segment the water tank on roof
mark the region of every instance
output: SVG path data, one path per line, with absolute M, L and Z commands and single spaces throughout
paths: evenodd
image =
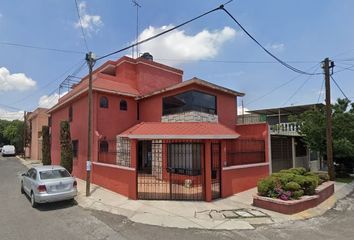
M 149 61 L 153 61 L 153 56 L 148 52 L 146 52 L 142 54 L 141 58 L 142 58 Z

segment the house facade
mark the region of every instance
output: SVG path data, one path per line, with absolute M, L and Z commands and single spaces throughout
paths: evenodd
M 26 148 L 26 157 L 29 157 L 30 159 L 37 160 L 42 160 L 42 127 L 44 126 L 48 126 L 48 119 L 49 115 L 47 113 L 48 109 L 46 108 L 37 108 L 35 111 L 31 112 L 26 115 L 27 126 L 29 127 L 30 140 L 30 144 Z
M 303 141 L 303 136 L 300 135 L 298 131 L 298 127 L 296 123 L 291 121 L 291 116 L 297 116 L 308 110 L 315 108 L 323 107 L 323 104 L 310 104 L 306 105 L 292 106 L 286 107 L 252 110 L 245 114 L 238 117 L 238 125 L 266 122 L 269 126 L 271 162 L 271 172 L 277 172 L 283 169 L 286 169 L 294 167 L 303 167 L 310 170 L 315 171 L 323 170 L 326 167 L 324 162 L 320 158 L 319 153 L 308 148 Z
M 204 200 L 209 201 L 254 187 L 259 179 L 269 174 L 269 148 L 268 127 L 266 123 L 237 125 L 237 98 L 245 94 L 195 78 L 183 82 L 183 71 L 153 61 L 151 56 L 134 59 L 125 56 L 115 61 L 108 61 L 93 72 L 93 116 L 92 127 L 93 131 L 92 166 L 91 176 L 92 182 L 134 199 Z M 69 121 L 74 152 L 73 173 L 76 177 L 85 179 L 87 154 L 88 80 L 86 76 L 50 110 L 51 120 L 52 162 L 58 165 L 60 161 L 60 121 Z

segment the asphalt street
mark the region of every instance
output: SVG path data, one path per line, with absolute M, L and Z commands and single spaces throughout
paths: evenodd
M 124 217 L 103 212 L 86 210 L 70 202 L 65 202 L 45 204 L 36 209 L 32 208 L 28 199 L 20 193 L 20 175 L 27 169 L 16 158 L 0 157 L 0 240 L 13 240 L 32 239 L 36 240 L 89 239 L 166 239 L 194 239 L 198 240 L 213 239 L 257 239 L 261 240 L 276 239 L 306 239 L 317 240 L 336 239 L 341 240 L 348 239 L 354 239 L 354 193 L 350 194 L 347 198 L 339 201 L 335 208 L 330 210 L 323 216 L 307 220 L 274 225 L 259 226 L 255 230 L 239 231 L 211 231 L 192 229 L 182 229 L 166 228 L 140 224 L 129 221 Z

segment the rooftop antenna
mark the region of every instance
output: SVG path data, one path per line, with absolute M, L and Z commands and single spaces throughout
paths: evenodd
M 139 8 L 141 8 L 141 6 L 136 0 L 132 0 L 133 6 L 136 7 L 136 43 L 138 43 L 139 27 Z M 135 46 L 136 50 L 136 57 L 139 57 L 139 49 L 138 45 Z M 132 49 L 132 56 L 134 59 L 134 46 Z

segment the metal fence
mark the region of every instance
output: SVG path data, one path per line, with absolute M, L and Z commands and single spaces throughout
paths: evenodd
M 247 164 L 262 163 L 266 161 L 265 154 L 265 141 L 262 139 L 236 139 L 238 140 L 228 141 L 226 146 L 227 150 L 227 166 L 231 166 Z

